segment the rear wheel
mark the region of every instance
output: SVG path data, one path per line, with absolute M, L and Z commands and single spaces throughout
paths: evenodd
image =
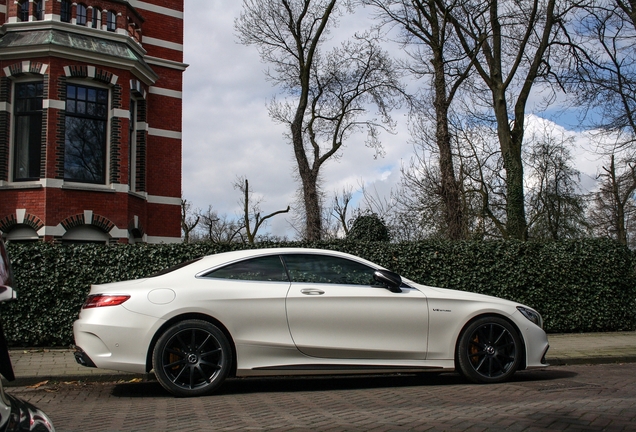
M 164 388 L 176 396 L 197 396 L 210 393 L 219 387 L 227 376 L 230 368 L 232 352 L 227 337 L 219 328 L 208 322 L 200 320 L 187 320 L 178 323 L 169 328 L 158 340 L 153 353 L 153 366 L 157 379 Z
M 470 324 L 461 334 L 457 348 L 457 359 L 460 372 L 471 381 L 478 383 L 496 383 L 506 381 L 515 373 L 519 366 L 521 357 L 523 351 L 521 341 L 515 328 L 507 321 L 498 317 L 483 317 Z

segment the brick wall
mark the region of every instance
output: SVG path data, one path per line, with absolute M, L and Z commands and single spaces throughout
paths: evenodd
M 134 228 L 135 232 L 163 238 L 180 238 L 180 206 L 173 204 L 149 203 L 143 195 L 127 193 L 119 186 L 108 189 L 110 185 L 125 185 L 129 182 L 129 119 L 123 114 L 128 110 L 131 96 L 130 83 L 135 83 L 138 114 L 137 121 L 151 128 L 170 132 L 180 132 L 182 120 L 182 99 L 149 92 L 150 85 L 180 92 L 182 88 L 182 69 L 148 64 L 158 76 L 157 82 L 148 82 L 146 77 L 138 76 L 127 66 L 120 68 L 87 54 L 85 59 L 78 58 L 79 50 L 72 58 L 30 56 L 26 48 L 24 58 L 4 58 L 0 49 L 0 102 L 9 100 L 14 81 L 42 78 L 45 84 L 45 99 L 51 100 L 51 107 L 43 110 L 42 162 L 41 175 L 43 182 L 14 186 L 9 178 L 10 154 L 11 113 L 7 111 L 0 112 L 0 180 L 9 183 L 0 188 L 0 221 L 15 221 L 16 209 L 24 209 L 34 226 L 56 227 L 61 224 L 68 226 L 82 222 L 84 212 L 88 210 L 98 217 L 99 223 L 93 225 L 105 229 L 114 226 L 121 230 Z M 66 101 L 66 85 L 70 81 L 86 85 L 109 86 L 111 98 L 111 111 L 117 114 L 110 118 L 108 148 L 109 184 L 96 187 L 65 184 L 64 179 L 65 111 L 59 108 Z M 143 45 L 149 56 L 178 62 L 182 62 L 183 52 L 178 47 L 183 41 L 183 0 L 147 0 L 133 4 L 159 6 L 160 12 L 152 7 L 133 10 L 128 2 L 101 0 L 86 0 L 83 4 L 121 13 L 117 20 L 118 28 L 140 28 L 143 36 L 160 41 Z M 171 138 L 149 134 L 144 130 L 138 130 L 136 136 L 137 155 L 136 162 L 136 190 L 177 203 L 181 196 L 181 140 L 175 137 Z M 23 61 L 38 62 L 48 66 L 44 75 L 33 73 L 27 76 L 21 69 Z M 16 3 L 0 0 L 0 5 L 7 4 L 7 16 L 0 15 L 0 22 L 8 22 L 8 18 L 17 14 Z M 59 15 L 61 3 L 56 1 L 45 1 L 46 13 Z M 88 77 L 89 66 L 95 68 L 97 74 Z M 114 74 L 118 77 L 115 85 L 109 80 Z M 9 67 L 10 77 L 4 75 L 4 67 Z M 89 23 L 92 13 L 90 8 L 86 13 Z M 65 67 L 72 72 L 70 77 L 66 77 Z M 11 32 L 11 22 L 4 26 Z M 73 5 L 72 11 L 73 17 L 77 9 Z M 104 13 L 101 24 L 106 24 Z

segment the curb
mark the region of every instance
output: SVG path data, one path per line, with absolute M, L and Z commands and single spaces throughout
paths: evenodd
M 629 363 L 636 363 L 636 356 L 590 356 L 588 357 L 557 358 L 547 358 L 546 361 L 551 366 L 581 365 L 588 364 L 595 364 L 593 365 L 602 364 Z
M 72 382 L 96 383 L 119 382 L 123 383 L 132 381 L 149 382 L 156 382 L 155 373 L 141 374 L 114 372 L 115 373 L 91 374 L 75 374 L 51 376 L 29 376 L 17 377 L 14 381 L 8 382 L 3 377 L 2 382 L 4 387 L 25 387 L 32 386 L 47 381 L 54 383 L 59 382 L 67 383 Z M 548 366 L 586 365 L 587 364 L 591 365 L 625 363 L 636 363 L 636 356 L 593 356 L 589 357 L 555 358 L 547 358 Z
M 16 379 L 10 382 L 2 377 L 2 384 L 5 388 L 14 387 L 25 387 L 32 386 L 47 381 L 51 383 L 63 382 L 64 383 L 76 382 L 93 383 L 120 382 L 129 382 L 134 380 L 138 380 L 142 382 L 157 381 L 153 373 L 145 374 L 119 373 L 116 372 L 112 374 L 86 374 L 47 376 L 32 376 L 16 377 Z

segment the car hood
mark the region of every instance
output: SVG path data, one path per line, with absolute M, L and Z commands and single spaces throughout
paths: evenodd
M 494 303 L 502 305 L 506 305 L 515 307 L 523 304 L 509 300 L 508 300 L 493 296 L 466 291 L 456 290 L 451 289 L 434 287 L 415 283 L 409 283 L 413 286 L 424 293 L 429 298 L 447 299 L 458 300 L 463 300 Z

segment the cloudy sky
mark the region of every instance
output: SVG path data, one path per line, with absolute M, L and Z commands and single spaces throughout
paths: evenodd
M 192 203 L 194 207 L 204 210 L 211 206 L 220 213 L 232 216 L 240 214 L 240 192 L 232 187 L 238 176 L 247 177 L 255 196 L 262 199 L 261 208 L 264 214 L 285 208 L 294 202 L 298 185 L 294 178 L 295 163 L 290 145 L 283 136 L 285 128 L 271 120 L 267 112 L 267 104 L 277 91 L 265 78 L 264 71 L 266 67 L 260 60 L 256 47 L 239 45 L 233 25 L 241 10 L 242 0 L 185 0 L 184 62 L 190 65 L 184 74 L 183 105 L 183 197 Z M 393 118 L 399 123 L 397 135 L 383 134 L 386 155 L 382 158 L 374 159 L 374 151 L 362 145 L 363 136 L 349 143 L 338 160 L 327 161 L 322 170 L 323 190 L 329 194 L 349 186 L 359 190 L 361 183 L 370 188 L 388 192 L 399 180 L 399 170 L 402 162 L 407 162 L 413 153 L 403 114 L 397 113 Z M 289 215 L 280 215 L 273 218 L 268 229 L 274 234 L 294 236 L 288 222 Z M 578 169 L 589 176 L 594 177 L 599 162 L 579 151 Z M 338 34 L 345 35 L 364 26 L 364 14 L 342 21 Z M 575 135 L 576 142 L 586 146 L 587 139 Z

